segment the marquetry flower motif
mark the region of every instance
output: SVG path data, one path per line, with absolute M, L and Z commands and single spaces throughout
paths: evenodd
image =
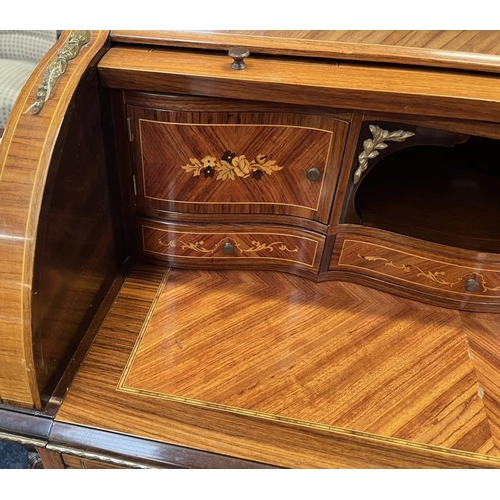
M 283 167 L 276 164 L 276 161 L 269 159 L 268 155 L 260 154 L 251 160 L 244 155 L 239 156 L 235 153 L 231 151 L 226 151 L 219 160 L 215 157 L 207 155 L 200 160 L 194 158 L 190 158 L 190 164 L 183 165 L 181 168 L 195 176 L 213 177 L 217 174 L 216 179 L 221 181 L 234 180 L 238 178 L 252 178 L 256 180 L 260 180 L 264 174 L 271 175 L 272 173 L 283 169 Z

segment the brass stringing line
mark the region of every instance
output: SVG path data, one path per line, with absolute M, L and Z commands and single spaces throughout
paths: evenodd
M 127 386 L 119 387 L 120 391 L 137 395 L 141 395 L 155 399 L 160 399 L 168 401 L 178 402 L 192 406 L 220 410 L 230 413 L 245 415 L 271 421 L 292 423 L 306 428 L 322 430 L 343 436 L 355 436 L 364 440 L 377 443 L 382 442 L 392 444 L 402 444 L 416 450 L 432 450 L 436 452 L 449 454 L 456 456 L 474 459 L 478 457 L 493 463 L 500 463 L 500 458 L 489 455 L 481 455 L 475 452 L 471 452 L 450 448 L 443 448 L 439 446 L 424 444 L 408 440 L 390 436 L 384 436 L 364 431 L 359 431 L 322 423 L 317 423 L 307 420 L 279 415 L 271 413 L 252 410 L 200 400 L 154 391 Z
M 119 390 L 125 383 L 143 338 L 150 321 L 156 308 L 157 304 L 169 278 L 170 273 L 170 269 L 167 269 L 163 275 L 160 283 L 151 302 L 145 319 L 142 325 L 133 347 L 117 385 L 117 390 Z

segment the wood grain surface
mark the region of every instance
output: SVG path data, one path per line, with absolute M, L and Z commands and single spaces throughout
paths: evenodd
M 399 248 L 390 247 L 383 244 L 347 238 L 343 240 L 338 266 L 345 266 L 362 269 L 369 269 L 374 273 L 393 278 L 410 283 L 414 283 L 437 290 L 463 295 L 465 300 L 468 294 L 489 298 L 500 298 L 500 268 L 477 268 L 454 264 L 431 257 L 427 257 Z M 468 279 L 475 279 L 481 284 L 476 291 L 466 292 L 465 284 Z
M 219 103 L 215 100 L 186 100 L 184 104 L 180 98 L 163 99 L 164 110 L 129 106 L 128 111 L 131 120 L 133 161 L 137 182 L 137 205 L 164 210 L 198 213 L 243 213 L 292 214 L 327 222 L 349 123 L 326 115 L 306 111 L 268 112 L 264 105 L 257 111 L 235 110 L 233 103 L 227 111 L 224 102 Z M 311 181 L 305 176 L 310 168 L 318 169 L 319 178 Z M 176 111 L 171 109 L 171 104 L 184 110 Z M 216 110 L 210 111 L 210 103 Z
M 345 224 L 339 227 L 329 265 L 329 270 L 346 271 L 352 274 L 360 273 L 360 277 L 372 278 L 370 284 L 385 290 L 384 283 L 390 283 L 405 288 L 415 300 L 430 300 L 425 294 L 433 294 L 437 305 L 467 310 L 499 312 L 499 283 L 500 260 L 498 254 L 466 250 L 461 248 L 442 245 L 375 228 Z M 471 293 L 465 289 L 467 279 L 475 279 L 479 284 L 479 288 Z M 398 294 L 401 290 L 395 287 L 393 292 Z
M 274 468 L 269 465 L 240 459 L 225 455 L 217 454 L 143 438 L 89 427 L 58 422 L 54 422 L 51 429 L 50 442 L 46 447 L 56 453 L 69 454 L 87 460 L 97 460 L 101 465 L 112 464 L 128 468 L 178 468 L 201 469 L 205 468 L 228 469 L 251 469 Z
M 104 89 L 100 86 L 94 61 L 86 71 L 77 90 L 77 95 L 61 126 L 47 177 L 37 231 L 37 242 L 33 275 L 32 322 L 34 352 L 38 386 L 44 402 L 51 398 L 56 385 L 93 319 L 127 255 L 121 225 L 121 201 L 117 192 L 117 172 L 112 150 L 108 100 Z
M 476 317 L 464 328 L 460 313 L 412 302 L 353 284 L 317 283 L 280 273 L 187 271 L 168 271 L 142 264 L 133 269 L 56 418 L 57 422 L 93 427 L 285 467 L 418 467 L 499 466 L 496 428 L 489 423 L 495 417 L 496 394 L 481 381 L 489 372 L 474 364 L 469 348 L 470 329 L 481 329 L 481 316 Z M 486 408 L 486 392 L 491 401 Z
M 84 47 L 78 57 L 70 63 L 40 113 L 34 116 L 30 109 L 47 66 L 56 56 L 57 51 L 66 43 L 72 32 L 64 32 L 52 49 L 45 55 L 24 86 L 9 118 L 0 147 L 0 212 L 2 216 L 0 231 L 0 285 L 2 293 L 2 314 L 0 318 L 0 335 L 2 339 L 0 351 L 0 398 L 5 402 L 30 407 L 40 407 L 41 403 L 36 379 L 32 345 L 31 316 L 32 281 L 38 221 L 49 165 L 59 131 L 72 97 L 83 73 L 106 41 L 109 32 L 103 31 L 93 31 L 89 43 Z
M 497 31 L 491 30 L 300 30 L 210 30 L 198 31 L 112 30 L 111 41 L 119 43 L 165 45 L 226 51 L 235 46 L 245 46 L 253 52 L 260 53 L 340 59 L 467 69 L 496 72 L 500 71 L 500 43 Z
M 204 225 L 194 224 L 188 225 L 168 224 L 153 220 L 137 218 L 137 247 L 138 255 L 158 259 L 171 265 L 205 268 L 246 268 L 295 271 L 299 270 L 310 271 L 313 276 L 317 273 L 321 261 L 325 237 L 323 235 L 283 226 L 247 224 L 237 225 Z
M 101 60 L 99 64 L 100 75 L 104 85 L 113 88 L 266 101 L 380 112 L 419 114 L 434 117 L 472 119 L 498 122 L 500 107 L 500 83 L 494 75 L 490 74 L 407 67 L 393 67 L 376 65 L 302 60 L 298 59 L 262 57 L 249 59 L 246 70 L 236 71 L 230 68 L 231 59 L 227 56 L 214 54 L 210 52 L 189 52 L 172 49 L 144 47 L 112 47 Z

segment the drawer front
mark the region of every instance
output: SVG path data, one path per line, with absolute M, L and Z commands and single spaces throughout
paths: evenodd
M 359 240 L 354 237 L 348 237 L 337 243 L 334 255 L 339 254 L 338 262 L 335 255 L 330 268 L 359 271 L 381 279 L 400 283 L 414 288 L 421 287 L 430 292 L 438 292 L 458 299 L 463 298 L 479 297 L 487 299 L 500 298 L 500 269 L 479 269 L 451 263 L 439 258 L 431 258 L 424 256 L 410 250 Z
M 284 267 L 297 267 L 314 271 L 318 271 L 324 244 L 324 236 L 295 230 L 272 227 L 266 228 L 259 227 L 255 230 L 248 230 L 245 226 L 217 227 L 205 228 L 198 230 L 194 227 L 175 224 L 165 224 L 140 219 L 138 233 L 140 241 L 139 253 L 171 263 L 192 264 L 203 266 L 219 263 L 226 265 L 234 264 L 241 268 L 241 264 L 265 265 Z
M 349 124 L 331 117 L 292 113 L 258 112 L 163 111 L 128 105 L 127 111 L 131 121 L 132 157 L 136 179 L 136 205 L 162 210 L 193 213 L 254 213 L 295 215 L 327 223 Z

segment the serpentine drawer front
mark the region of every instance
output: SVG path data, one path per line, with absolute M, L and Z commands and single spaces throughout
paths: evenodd
M 431 257 L 427 252 L 415 250 L 409 246 L 390 244 L 353 235 L 348 235 L 338 240 L 330 268 L 334 268 L 358 272 L 383 280 L 422 290 L 433 294 L 445 296 L 459 300 L 491 300 L 500 298 L 500 265 L 479 264 L 472 259 L 468 262 L 463 258 L 460 263 L 440 256 Z
M 258 214 L 288 214 L 327 223 L 343 152 L 348 123 L 327 115 L 283 112 L 232 111 L 216 100 L 198 100 L 188 99 L 184 104 L 178 98 L 171 100 L 175 110 L 169 110 L 169 99 L 163 101 L 164 110 L 128 105 L 127 109 L 132 143 L 132 160 L 136 177 L 136 206 L 160 210 L 191 213 Z
M 184 225 L 158 222 L 138 218 L 139 252 L 145 256 L 173 264 L 191 265 L 204 267 L 219 264 L 229 267 L 235 266 L 240 269 L 242 262 L 247 267 L 253 264 L 258 266 L 269 265 L 275 268 L 280 266 L 285 269 L 298 267 L 304 270 L 318 271 L 324 244 L 324 237 L 314 233 L 278 226 L 253 226 L 251 230 L 245 225 L 213 225 L 208 226 L 194 224 Z

